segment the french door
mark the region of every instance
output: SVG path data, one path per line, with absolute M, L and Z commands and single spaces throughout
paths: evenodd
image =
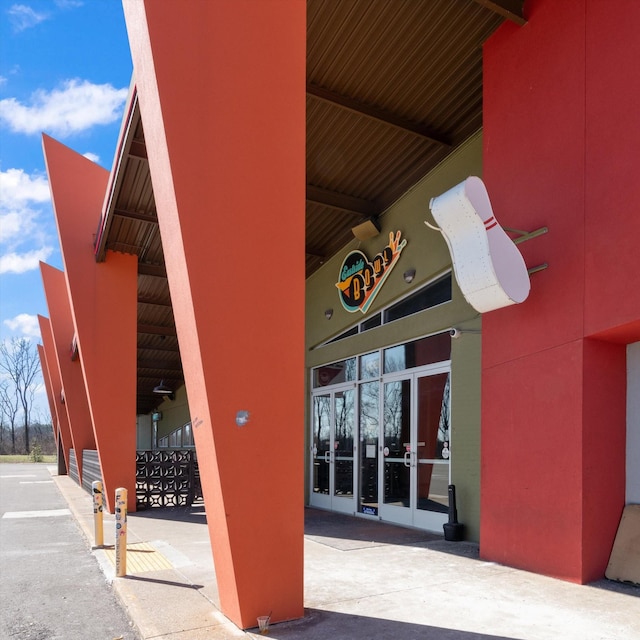
M 380 500 L 378 515 L 382 520 L 442 532 L 442 525 L 447 521 L 450 448 L 449 411 L 449 368 L 442 367 L 423 372 L 386 377 L 382 384 L 382 414 L 380 439 L 382 451 L 379 462 Z
M 446 361 L 409 370 L 394 371 L 357 382 L 345 382 L 315 390 L 312 395 L 310 478 L 310 506 L 348 513 L 376 517 L 385 521 L 440 532 L 448 517 L 448 485 L 450 481 L 450 363 Z
M 348 387 L 314 394 L 312 398 L 312 425 L 311 486 L 310 505 L 348 513 L 355 513 L 354 472 L 354 441 L 356 430 L 355 385 Z

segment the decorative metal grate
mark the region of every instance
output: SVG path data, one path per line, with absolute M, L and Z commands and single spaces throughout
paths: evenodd
M 136 500 L 138 509 L 158 507 L 190 506 L 194 501 L 202 498 L 196 455 L 194 450 L 174 449 L 170 450 L 147 450 L 137 451 L 136 462 Z

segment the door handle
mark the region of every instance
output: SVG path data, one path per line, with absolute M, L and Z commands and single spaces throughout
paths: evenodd
M 331 462 L 331 450 L 326 450 L 324 456 L 325 463 L 330 464 Z
M 412 467 L 411 466 L 411 453 L 410 451 L 406 451 L 404 455 L 404 466 L 408 468 Z

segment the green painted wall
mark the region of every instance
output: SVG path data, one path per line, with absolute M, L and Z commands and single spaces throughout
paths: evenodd
M 454 280 L 452 301 L 437 307 L 328 345 L 318 346 L 394 302 L 413 292 L 451 267 L 449 251 L 441 234 L 426 227 L 424 221 L 433 222 L 428 206 L 431 199 L 472 175 L 482 176 L 482 138 L 480 132 L 463 144 L 442 163 L 407 193 L 381 217 L 382 230 L 380 235 L 368 241 L 353 241 L 306 281 L 306 354 L 307 378 L 306 431 L 308 435 L 310 368 L 393 344 L 397 344 L 454 327 L 479 331 L 481 324 L 480 315 L 466 303 Z M 481 337 L 479 333 L 464 333 L 452 342 L 452 460 L 451 465 L 452 481 L 456 486 L 459 521 L 465 523 L 467 539 L 479 540 L 480 470 L 480 415 Z M 359 249 L 371 260 L 388 242 L 390 232 L 400 230 L 407 243 L 398 262 L 367 314 L 349 313 L 342 307 L 335 284 L 344 258 L 352 250 Z M 416 269 L 416 277 L 410 285 L 403 280 L 403 272 L 411 268 Z M 330 321 L 325 316 L 325 309 L 334 309 Z M 309 447 L 307 434 L 306 461 L 308 471 Z M 308 496 L 308 472 L 306 478 Z
M 162 438 L 190 421 L 190 415 L 186 391 L 186 387 L 183 385 L 176 391 L 174 401 L 167 398 L 162 400 L 157 409 L 162 412 L 162 418 L 158 423 L 158 438 Z

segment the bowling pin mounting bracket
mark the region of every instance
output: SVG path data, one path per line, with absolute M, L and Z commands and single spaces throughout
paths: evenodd
M 513 234 L 518 234 L 518 237 L 511 240 L 516 244 L 519 244 L 549 232 L 547 227 L 542 227 L 531 232 L 524 231 L 507 227 L 502 228 L 507 232 Z M 543 264 L 526 269 L 529 275 L 544 270 L 548 268 L 548 263 L 543 263 Z M 436 231 L 441 232 L 440 228 L 431 224 L 427 221 L 424 221 L 425 225 L 431 229 Z
M 547 233 L 549 228 L 545 227 L 542 227 L 533 231 L 529 232 L 524 231 L 507 227 L 502 228 L 507 232 L 513 234 L 517 234 L 517 237 L 512 239 L 516 245 L 534 238 Z M 529 275 L 547 269 L 549 264 L 544 263 L 543 264 L 526 269 Z
M 518 237 L 512 239 L 515 244 L 519 244 L 544 234 L 548 232 L 548 227 L 542 227 L 536 230 L 529 232 L 511 228 L 507 227 L 503 227 L 504 230 L 509 233 L 518 235 Z

